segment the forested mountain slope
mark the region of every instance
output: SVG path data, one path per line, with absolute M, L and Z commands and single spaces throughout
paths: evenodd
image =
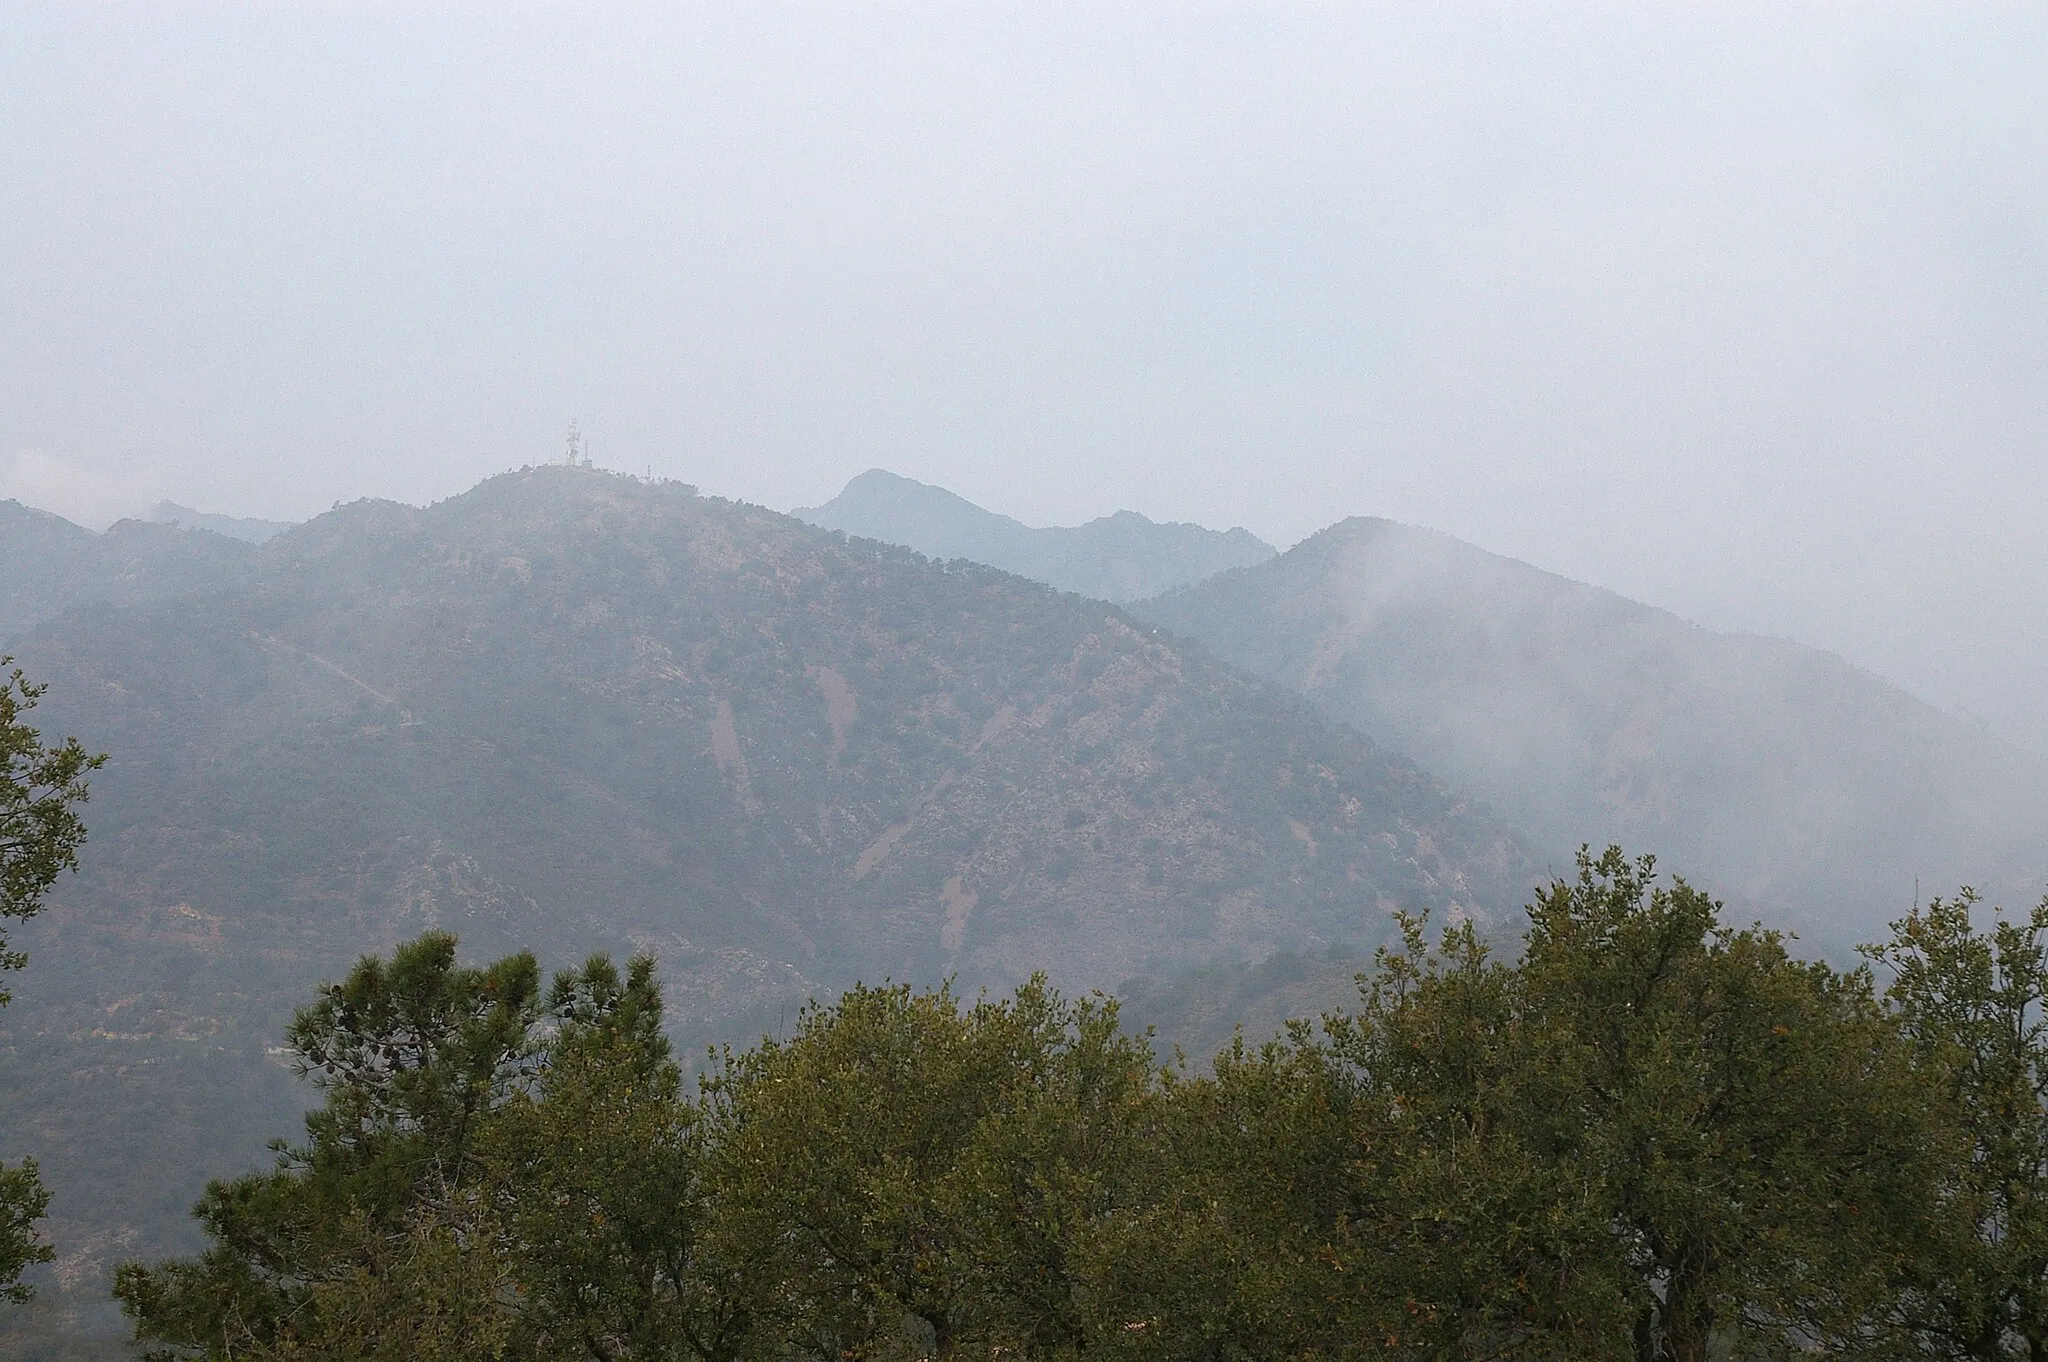
M 944 489 L 877 469 L 858 475 L 828 504 L 794 511 L 799 518 L 851 534 L 909 547 L 940 560 L 961 559 L 992 565 L 1079 594 L 1122 603 L 1139 599 L 1231 569 L 1266 561 L 1275 550 L 1241 527 L 1222 532 L 1187 523 L 1158 523 L 1131 511 L 1120 511 L 1076 527 L 1036 528 L 984 509 Z
M 126 604 L 159 599 L 240 582 L 253 565 L 254 546 L 207 530 L 130 520 L 119 521 L 104 533 L 96 533 L 59 516 L 9 500 L 0 502 L 0 642 L 74 606 L 90 603 Z
M 1074 988 L 1291 948 L 1366 950 L 1383 935 L 1389 908 L 1511 915 L 1546 865 L 1490 814 L 1303 704 L 1103 606 L 979 566 L 944 566 L 756 508 L 601 473 L 548 467 L 502 476 L 430 509 L 357 502 L 265 544 L 245 585 L 165 602 L 71 612 L 18 641 L 22 662 L 51 688 L 38 722 L 114 754 L 95 781 L 83 867 L 21 936 L 34 958 L 1 1025 L 7 1151 L 37 1150 L 57 1194 L 52 1227 L 81 1283 L 106 1255 L 157 1252 L 204 1177 L 245 1164 L 290 1097 L 285 1074 L 263 1056 L 314 982 L 431 925 L 455 929 L 476 956 L 532 945 L 558 961 L 598 948 L 659 954 L 680 1030 L 696 1038 L 773 1030 L 804 998 L 862 976 L 1008 983 L 1039 967 Z
M 1942 713 L 1832 655 L 1781 640 L 1712 632 L 1671 614 L 1430 532 L 1378 519 L 1347 519 L 1275 559 L 1141 604 L 1136 612 L 1302 694 L 1321 708 L 1492 802 L 1503 814 L 1552 844 L 1613 841 L 1662 854 L 1667 863 L 1838 948 L 1873 937 L 1922 895 L 1972 882 L 2016 902 L 2032 901 L 2048 879 L 2048 765 Z

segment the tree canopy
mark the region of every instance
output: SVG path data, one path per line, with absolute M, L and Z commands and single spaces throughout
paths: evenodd
M 77 852 L 87 834 L 77 808 L 88 799 L 87 774 L 104 764 L 105 756 L 88 754 L 75 737 L 50 746 L 26 717 L 47 690 L 15 667 L 0 679 L 0 971 L 20 970 L 28 963 L 27 953 L 13 946 L 7 934 L 8 920 L 23 921 L 42 910 L 45 895 L 63 872 L 77 868 Z M 0 1300 L 25 1301 L 31 1292 L 19 1279 L 29 1265 L 50 1260 L 53 1252 L 36 1231 L 50 1201 L 32 1157 L 12 1167 L 0 1164 Z M 11 1001 L 11 992 L 0 986 L 0 1007 Z M 0 669 L 12 660 L 0 656 Z
M 288 1041 L 325 1100 L 273 1169 L 213 1185 L 198 1210 L 211 1244 L 199 1257 L 122 1268 L 116 1291 L 154 1357 L 738 1359 L 1609 1359 L 1638 1362 L 1806 1356 L 1999 1359 L 2039 1356 L 2048 1192 L 2041 1044 L 2048 904 L 2023 923 L 1972 924 L 1969 894 L 1913 913 L 1863 969 L 1800 960 L 1774 931 L 1729 926 L 1712 898 L 1613 848 L 1537 892 L 1518 955 L 1500 953 L 1468 922 L 1431 935 L 1415 918 L 1361 979 L 1357 1005 L 1258 1046 L 1236 1041 L 1204 1072 L 1159 1063 L 1106 997 L 1066 998 L 1037 978 L 999 999 L 883 984 L 811 1007 L 787 1036 L 716 1055 L 692 1084 L 668 1052 L 653 961 L 594 958 L 543 987 L 532 956 L 461 966 L 452 937 L 432 934 L 360 965 L 297 1016 Z

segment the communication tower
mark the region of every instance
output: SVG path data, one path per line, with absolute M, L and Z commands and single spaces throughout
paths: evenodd
M 577 421 L 572 419 L 567 432 L 565 453 L 561 461 L 562 465 L 567 467 L 587 469 L 591 468 L 592 464 L 587 445 L 580 432 Z

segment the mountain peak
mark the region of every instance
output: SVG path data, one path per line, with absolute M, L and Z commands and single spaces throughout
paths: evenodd
M 981 507 L 948 490 L 877 468 L 858 475 L 829 503 L 792 512 L 802 520 L 859 536 L 902 545 L 937 559 L 967 559 L 1037 580 L 1062 590 L 1118 602 L 1132 601 L 1273 557 L 1273 548 L 1240 527 L 1221 532 L 1188 523 L 1159 523 L 1127 508 L 1074 527 L 1034 527 Z
M 2048 822 L 2048 764 L 2007 748 L 1835 656 L 1787 641 L 1707 630 L 1670 612 L 1423 528 L 1361 516 L 1332 525 L 1269 562 L 1143 603 L 1142 615 L 1295 692 L 1482 798 L 1551 845 L 1616 843 L 1655 850 L 1712 890 L 1842 947 L 1883 934 L 1885 905 L 1909 903 L 1915 879 L 2019 892 L 2039 882 L 2045 866 L 2038 830 Z
M 259 545 L 289 528 L 292 523 L 204 512 L 166 500 L 155 505 L 148 518 L 150 522 L 207 531 Z

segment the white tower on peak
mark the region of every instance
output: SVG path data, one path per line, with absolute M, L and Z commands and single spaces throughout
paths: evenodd
M 567 467 L 589 469 L 592 465 L 587 446 L 579 430 L 578 422 L 572 419 L 567 432 L 565 452 L 560 464 Z

